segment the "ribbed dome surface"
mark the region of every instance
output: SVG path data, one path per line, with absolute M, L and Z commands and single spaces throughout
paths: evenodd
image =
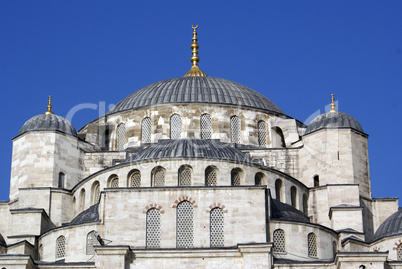
M 250 157 L 236 148 L 230 146 L 230 144 L 222 143 L 216 140 L 190 139 L 179 139 L 177 140 L 159 140 L 159 143 L 151 145 L 150 147 L 144 149 L 129 157 L 128 162 L 135 162 L 151 160 L 157 160 L 179 158 L 195 158 L 210 159 L 232 161 L 239 163 L 249 163 L 252 161 Z
M 267 98 L 253 90 L 235 82 L 219 78 L 209 77 L 181 77 L 160 81 L 147 86 L 133 93 L 114 106 L 107 114 L 110 114 L 133 109 L 161 104 L 190 103 L 205 103 L 231 105 L 254 108 L 260 109 L 277 113 L 284 114 L 283 111 Z
M 336 129 L 349 128 L 354 129 L 360 132 L 364 133 L 363 129 L 357 120 L 351 116 L 347 114 L 342 112 L 337 111 L 335 112 L 328 112 L 320 115 L 313 119 L 308 126 L 305 133 L 306 134 L 322 129 Z
M 25 123 L 19 131 L 18 136 L 26 132 L 33 131 L 58 131 L 75 136 L 77 135 L 74 128 L 68 120 L 60 116 L 53 114 L 40 114 L 33 117 L 27 121 Z
M 389 237 L 402 234 L 402 208 L 399 208 L 399 210 L 386 219 L 379 227 L 375 233 L 373 241 L 386 237 Z

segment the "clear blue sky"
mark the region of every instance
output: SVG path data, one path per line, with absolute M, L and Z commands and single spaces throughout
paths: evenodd
M 210 76 L 225 78 L 245 85 L 267 96 L 287 114 L 304 122 L 314 113 L 329 104 L 331 92 L 339 102 L 339 110 L 355 117 L 369 136 L 369 150 L 373 197 L 402 197 L 402 176 L 399 170 L 402 160 L 401 134 L 402 88 L 402 1 L 169 1 L 2 1 L 0 3 L 0 77 L 2 128 L 0 135 L 0 187 L 0 200 L 8 200 L 12 140 L 26 120 L 45 111 L 49 93 L 53 96 L 54 113 L 65 117 L 71 109 L 80 104 L 114 104 L 134 91 L 159 80 L 182 76 L 190 68 L 192 24 L 199 23 L 200 68 Z M 85 124 L 98 116 L 99 112 L 90 108 L 75 113 L 72 123 L 77 130 Z

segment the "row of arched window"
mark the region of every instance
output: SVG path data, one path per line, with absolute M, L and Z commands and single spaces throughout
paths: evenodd
M 273 252 L 276 253 L 285 253 L 286 251 L 286 242 L 285 231 L 281 229 L 278 229 L 273 232 Z M 307 253 L 309 257 L 314 257 L 314 258 L 318 257 L 317 238 L 315 234 L 313 233 L 309 233 L 307 237 Z M 336 250 L 336 243 L 335 241 L 333 246 L 335 247 L 335 252 Z
M 203 114 L 200 118 L 200 131 L 201 139 L 212 139 L 212 120 L 210 114 Z M 230 138 L 232 143 L 241 143 L 241 119 L 235 115 L 230 118 Z M 182 122 L 180 114 L 173 114 L 170 118 L 170 139 L 180 139 L 182 128 Z M 151 143 L 152 123 L 151 119 L 148 116 L 141 121 L 141 143 Z M 262 120 L 257 122 L 258 145 L 261 147 L 267 147 L 267 123 Z M 124 123 L 120 123 L 117 127 L 117 150 L 124 150 L 124 145 L 126 142 L 126 128 Z M 279 127 L 272 127 L 272 144 L 276 147 L 284 147 L 285 145 L 283 133 Z M 105 148 L 107 148 L 110 141 L 109 130 L 107 129 L 104 134 L 103 143 Z
M 283 190 L 283 186 L 282 181 L 281 179 L 277 179 L 275 182 L 275 189 L 276 199 L 279 201 L 283 202 L 282 192 Z M 297 194 L 297 190 L 295 186 L 291 186 L 290 191 L 291 199 L 290 203 L 293 207 L 297 208 L 298 207 L 297 202 L 298 201 Z M 308 203 L 308 199 L 306 194 L 303 194 L 303 200 L 302 209 L 303 213 L 307 215 Z
M 56 240 L 55 257 L 57 261 L 66 257 L 66 240 L 65 236 L 61 235 Z M 94 255 L 95 251 L 94 246 L 99 245 L 99 243 L 97 239 L 96 238 L 96 231 L 91 231 L 91 232 L 87 234 L 86 243 L 86 254 L 89 255 Z M 41 244 L 39 248 L 39 254 L 41 260 L 43 257 L 43 247 Z

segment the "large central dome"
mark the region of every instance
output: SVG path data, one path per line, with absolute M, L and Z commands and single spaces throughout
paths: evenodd
M 125 98 L 117 104 L 107 113 L 108 115 L 124 111 L 131 110 L 143 107 L 165 104 L 195 103 L 206 104 L 215 104 L 230 105 L 253 108 L 281 114 L 284 114 L 282 110 L 266 97 L 251 89 L 235 82 L 224 79 L 211 77 L 178 77 L 153 83 L 133 93 Z

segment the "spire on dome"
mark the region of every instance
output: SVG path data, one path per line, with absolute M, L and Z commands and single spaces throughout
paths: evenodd
M 49 109 L 43 114 L 55 114 L 51 111 L 52 107 L 51 102 L 51 97 L 49 94 L 49 97 L 47 109 Z
M 198 64 L 199 60 L 198 53 L 199 46 L 197 43 L 198 39 L 196 30 L 198 27 L 197 23 L 195 26 L 193 24 L 192 29 L 194 30 L 193 33 L 193 37 L 192 39 L 193 43 L 191 46 L 193 56 L 192 56 L 190 60 L 193 64 L 192 68 L 184 75 L 184 77 L 193 76 L 207 76 L 206 73 L 205 73 L 199 69 Z
M 330 107 L 331 105 L 331 110 L 328 112 L 337 112 L 335 109 L 336 104 L 335 103 L 334 94 L 331 94 L 331 102 Z

